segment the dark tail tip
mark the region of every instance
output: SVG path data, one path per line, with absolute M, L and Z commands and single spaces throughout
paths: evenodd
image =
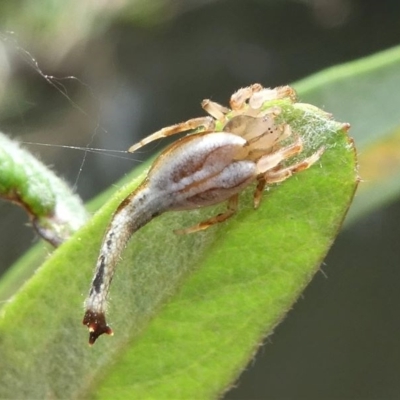
M 89 345 L 93 345 L 99 336 L 103 334 L 113 335 L 112 329 L 107 325 L 104 313 L 99 313 L 89 310 L 88 309 L 85 313 L 82 323 L 87 326 L 89 330 Z

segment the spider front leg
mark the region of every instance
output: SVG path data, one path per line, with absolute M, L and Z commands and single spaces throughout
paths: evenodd
M 310 156 L 299 162 L 293 165 L 283 168 L 277 168 L 273 170 L 266 172 L 264 177 L 267 184 L 274 183 L 278 183 L 284 181 L 295 173 L 300 172 L 307 169 L 311 166 L 317 161 L 318 161 L 326 148 L 322 147 Z
M 257 178 L 257 185 L 254 194 L 253 203 L 255 209 L 259 208 L 266 184 L 278 183 L 284 181 L 295 173 L 302 171 L 309 168 L 311 166 L 317 161 L 318 161 L 326 148 L 322 147 L 318 151 L 314 153 L 309 157 L 293 165 L 284 168 L 280 166 L 276 167 L 272 170 L 268 170 L 265 174 L 261 175 Z
M 248 102 L 250 107 L 255 110 L 259 110 L 265 102 L 273 100 L 281 99 L 286 98 L 290 99 L 291 102 L 295 102 L 297 97 L 294 89 L 289 86 L 283 86 L 272 89 L 268 88 L 264 88 L 261 90 L 256 92 L 250 97 Z
M 230 109 L 208 99 L 206 99 L 202 101 L 201 105 L 204 110 L 214 118 L 217 120 L 225 120 L 227 114 L 231 111 Z
M 191 227 L 182 229 L 174 230 L 174 233 L 179 235 L 192 233 L 207 229 L 213 225 L 223 222 L 235 214 L 238 208 L 238 193 L 228 199 L 228 207 L 226 211 L 199 223 Z
M 203 127 L 205 131 L 212 131 L 215 127 L 215 122 L 213 118 L 209 117 L 201 117 L 197 118 L 194 118 L 187 121 L 170 126 L 162 129 L 154 133 L 135 144 L 129 148 L 128 152 L 133 152 L 137 150 L 147 144 L 155 140 L 166 137 L 171 136 L 183 132 L 196 129 Z
M 230 106 L 232 110 L 237 111 L 242 109 L 245 105 L 247 101 L 248 100 L 256 93 L 262 90 L 264 88 L 259 84 L 253 84 L 253 85 L 243 88 L 240 89 L 234 93 L 231 97 L 230 102 Z

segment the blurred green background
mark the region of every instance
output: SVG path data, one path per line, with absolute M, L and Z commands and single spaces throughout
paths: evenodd
M 203 0 L 104 1 L 50 0 L 38 2 L 22 0 L 0 3 L 0 130 L 22 141 L 124 150 L 140 138 L 164 126 L 203 114 L 199 102 L 206 97 L 224 104 L 235 89 L 256 82 L 272 87 L 293 82 L 327 67 L 357 59 L 400 43 L 400 2 L 392 0 L 378 2 L 355 0 L 239 1 Z M 225 399 L 398 399 L 400 391 L 400 354 L 398 306 L 400 302 L 400 248 L 398 244 L 400 209 L 398 202 L 378 210 L 345 229 L 337 240 L 319 273 L 286 319 L 267 340 L 232 390 L 226 394 Z M 163 146 L 164 143 L 151 145 L 126 159 L 54 147 L 26 146 L 68 181 L 86 201 L 93 197 Z M 38 239 L 29 227 L 25 213 L 14 205 L 0 202 L 0 271 L 4 271 Z M 65 79 L 48 79 L 70 98 L 64 96 L 45 80 L 47 75 Z M 346 115 L 335 115 L 335 119 L 347 122 Z

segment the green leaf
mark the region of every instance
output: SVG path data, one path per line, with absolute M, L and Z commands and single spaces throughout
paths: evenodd
M 108 319 L 115 333 L 114 337 L 103 337 L 91 348 L 87 346 L 87 329 L 81 325 L 82 304 L 87 292 L 103 233 L 116 207 L 143 179 L 143 175 L 122 187 L 88 223 L 54 253 L 2 311 L 0 322 L 0 358 L 4 369 L 0 375 L 0 398 L 7 398 L 149 398 L 214 398 L 229 387 L 251 358 L 258 346 L 286 314 L 318 268 L 336 235 L 353 196 L 357 179 L 354 149 L 342 125 L 326 118 L 319 110 L 307 105 L 283 106 L 283 116 L 304 139 L 308 153 L 325 144 L 326 150 L 320 161 L 311 168 L 270 189 L 257 212 L 252 207 L 252 187 L 240 197 L 240 211 L 231 220 L 202 232 L 184 236 L 173 235 L 172 229 L 186 227 L 224 210 L 224 205 L 194 211 L 167 213 L 154 220 L 135 234 L 124 254 L 112 286 Z
M 350 223 L 376 208 L 392 201 L 400 196 L 400 114 L 399 110 L 400 98 L 400 91 L 396 89 L 400 86 L 400 45 L 393 48 L 365 58 L 339 66 L 333 67 L 312 76 L 293 85 L 300 95 L 300 99 L 323 108 L 332 112 L 336 119 L 350 122 L 352 126 L 351 133 L 358 150 L 361 182 L 359 190 L 345 222 Z

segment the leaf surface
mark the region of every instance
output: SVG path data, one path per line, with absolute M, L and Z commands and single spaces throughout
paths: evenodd
M 87 346 L 87 331 L 81 324 L 83 301 L 86 295 L 104 231 L 118 203 L 142 181 L 143 175 L 131 181 L 114 195 L 88 223 L 54 253 L 2 311 L 0 322 L 0 357 L 2 364 L 0 378 L 0 398 L 121 398 L 133 397 L 143 399 L 168 398 L 211 398 L 225 391 L 248 363 L 258 346 L 286 314 L 317 270 L 337 234 L 355 191 L 357 176 L 354 149 L 342 125 L 331 120 L 314 107 L 298 105 L 285 110 L 284 117 L 304 139 L 308 153 L 324 145 L 326 150 L 320 161 L 311 168 L 268 190 L 259 209 L 255 211 L 252 206 L 252 187 L 242 193 L 239 213 L 226 223 L 192 235 L 175 236 L 172 229 L 189 226 L 224 209 L 224 205 L 188 212 L 167 213 L 155 219 L 135 234 L 124 254 L 112 286 L 108 319 L 115 333 L 114 337 L 103 337 L 91 348 Z
M 350 224 L 367 213 L 396 199 L 400 194 L 400 115 L 399 111 L 400 93 L 397 89 L 400 85 L 400 45 L 390 49 L 359 60 L 330 68 L 294 84 L 295 89 L 299 92 L 301 101 L 305 101 L 331 112 L 337 119 L 351 123 L 351 134 L 354 139 L 359 155 L 361 185 L 346 219 L 346 224 Z

